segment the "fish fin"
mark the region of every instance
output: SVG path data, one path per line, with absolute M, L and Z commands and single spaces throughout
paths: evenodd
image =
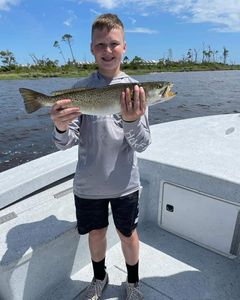
M 40 96 L 45 96 L 44 94 L 28 89 L 24 88 L 20 88 L 19 91 L 22 96 L 24 100 L 25 108 L 27 112 L 27 113 L 31 113 L 36 111 L 42 107 L 43 105 L 44 107 L 44 105 L 36 99 Z
M 77 88 L 69 89 L 59 90 L 51 92 L 52 95 L 56 96 L 63 95 L 70 92 L 78 92 L 82 91 L 91 90 L 94 88 L 90 88 L 80 87 L 82 88 Z

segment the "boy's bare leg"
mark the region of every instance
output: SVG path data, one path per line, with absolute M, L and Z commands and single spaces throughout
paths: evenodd
M 94 275 L 92 281 L 89 285 L 85 292 L 84 297 L 84 299 L 88 300 L 93 299 L 100 299 L 100 298 L 105 287 L 107 286 L 108 282 L 108 275 L 106 271 L 105 270 L 105 264 L 106 246 L 107 244 L 106 239 L 106 235 L 107 227 L 105 228 L 96 230 L 92 230 L 89 234 L 88 238 L 89 240 L 89 247 L 92 260 L 92 264 Z
M 92 230 L 89 234 L 89 247 L 92 259 L 97 262 L 102 260 L 105 257 L 106 253 L 107 244 L 106 237 L 107 228 L 103 228 L 103 229 L 96 230 Z M 126 263 L 130 265 L 134 265 L 138 262 L 139 258 L 139 240 L 138 235 L 136 229 L 135 229 L 130 237 L 127 237 L 122 234 L 118 231 L 117 231 L 121 241 L 122 248 L 123 254 L 125 258 Z
M 129 265 L 135 265 L 139 260 L 139 241 L 138 234 L 136 229 L 135 228 L 130 237 L 127 237 L 122 234 L 118 231 L 117 231 L 119 236 L 121 240 L 121 243 L 123 254 L 125 258 L 126 263 Z
M 96 230 L 92 230 L 89 234 L 89 246 L 91 257 L 93 261 L 98 262 L 104 259 L 106 254 L 107 243 L 106 238 L 107 227 L 105 228 Z
M 144 296 L 143 295 L 139 289 L 139 276 L 138 272 L 139 256 L 139 240 L 136 228 L 130 237 L 126 237 L 123 235 L 118 231 L 121 240 L 122 250 L 125 258 L 127 270 L 127 279 L 125 284 L 126 294 L 126 299 L 134 299 L 143 300 Z

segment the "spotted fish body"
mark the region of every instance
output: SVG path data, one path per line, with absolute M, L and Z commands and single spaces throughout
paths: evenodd
M 88 88 L 72 89 L 55 92 L 55 95 L 50 96 L 29 89 L 21 88 L 19 90 L 24 100 L 25 107 L 27 112 L 31 113 L 37 110 L 43 106 L 52 106 L 56 101 L 66 99 L 72 99 L 72 106 L 79 106 L 82 114 L 95 115 L 105 115 L 118 113 L 121 111 L 120 100 L 121 94 L 126 88 L 130 89 L 132 96 L 134 87 L 136 84 L 143 87 L 145 91 L 148 105 L 159 103 L 169 100 L 175 96 L 175 93 L 171 91 L 172 83 L 163 81 L 158 82 L 134 83 L 128 83 L 116 84 L 101 88 Z

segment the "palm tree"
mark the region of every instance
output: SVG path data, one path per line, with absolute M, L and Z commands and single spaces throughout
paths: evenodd
M 73 61 L 74 63 L 75 61 L 75 60 L 72 49 L 71 44 L 72 35 L 68 34 L 65 34 L 62 38 L 62 40 L 68 43 L 71 53 Z
M 211 60 L 212 55 L 213 57 L 213 52 L 210 46 L 209 45 L 208 56 L 209 59 L 208 62 L 212 61 Z
M 202 62 L 205 62 L 206 58 L 206 51 L 204 49 L 202 52 L 203 56 L 202 54 Z
M 135 56 L 131 62 L 131 64 L 141 64 L 143 61 L 144 60 L 140 57 L 139 56 Z
M 129 60 L 129 59 L 126 55 L 123 60 L 123 61 L 124 64 L 128 64 Z
M 213 62 L 216 62 L 217 60 L 217 58 L 218 50 L 213 50 Z
M 192 62 L 193 58 L 193 54 L 192 49 L 188 49 L 187 56 L 187 58 L 188 62 Z
M 197 63 L 198 57 L 198 52 L 195 48 L 193 49 L 194 53 L 194 62 Z
M 211 55 L 211 51 L 205 51 L 205 56 L 207 59 L 208 64 L 210 61 Z
M 5 51 L 0 51 L 0 59 L 1 59 L 3 64 L 9 67 L 10 67 L 16 64 L 16 60 L 14 55 L 11 51 L 7 50 Z
M 58 41 L 55 41 L 53 45 L 53 47 L 58 48 L 59 52 L 62 56 L 65 64 L 66 64 L 66 60 L 63 54 L 62 50 Z
M 211 54 L 211 50 L 206 51 L 208 50 L 203 50 L 202 54 L 203 52 L 203 58 L 202 62 L 208 62 L 209 63 L 210 62 Z
M 170 63 L 173 59 L 173 51 L 170 47 L 168 50 L 168 57 L 167 59 Z
M 227 47 L 223 47 L 224 51 L 223 52 L 224 64 L 226 64 L 227 58 L 229 52 L 230 51 L 225 48 Z

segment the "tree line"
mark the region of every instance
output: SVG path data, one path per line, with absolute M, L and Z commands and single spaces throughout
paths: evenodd
M 202 63 L 220 63 L 226 65 L 229 55 L 229 51 L 224 45 L 222 52 L 216 50 L 209 46 L 206 48 L 204 45 L 202 51 L 195 49 L 189 48 L 179 61 L 173 61 L 173 50 L 169 48 L 166 55 L 157 61 L 147 61 L 140 57 L 136 55 L 131 61 L 126 55 L 123 59 L 123 65 L 131 67 L 136 68 L 141 65 L 145 65 L 158 64 L 163 65 L 189 63 L 193 63 L 197 64 Z M 81 63 L 76 60 L 73 49 L 72 44 L 73 38 L 71 34 L 64 34 L 59 42 L 58 40 L 54 40 L 53 47 L 57 49 L 63 61 L 65 66 L 83 66 L 84 62 Z M 16 60 L 14 53 L 9 50 L 2 50 L 0 53 L 0 57 L 2 65 L 0 69 L 4 71 L 13 70 L 20 67 Z M 29 54 L 34 64 L 29 64 L 28 67 L 38 67 L 47 69 L 55 68 L 59 67 L 59 60 L 57 59 L 53 60 L 48 58 L 39 58 L 34 54 Z M 71 58 L 66 59 L 66 56 L 63 51 L 60 42 L 65 42 L 68 46 L 71 54 Z M 87 65 L 86 61 L 84 65 Z M 201 58 L 198 57 L 201 55 Z

